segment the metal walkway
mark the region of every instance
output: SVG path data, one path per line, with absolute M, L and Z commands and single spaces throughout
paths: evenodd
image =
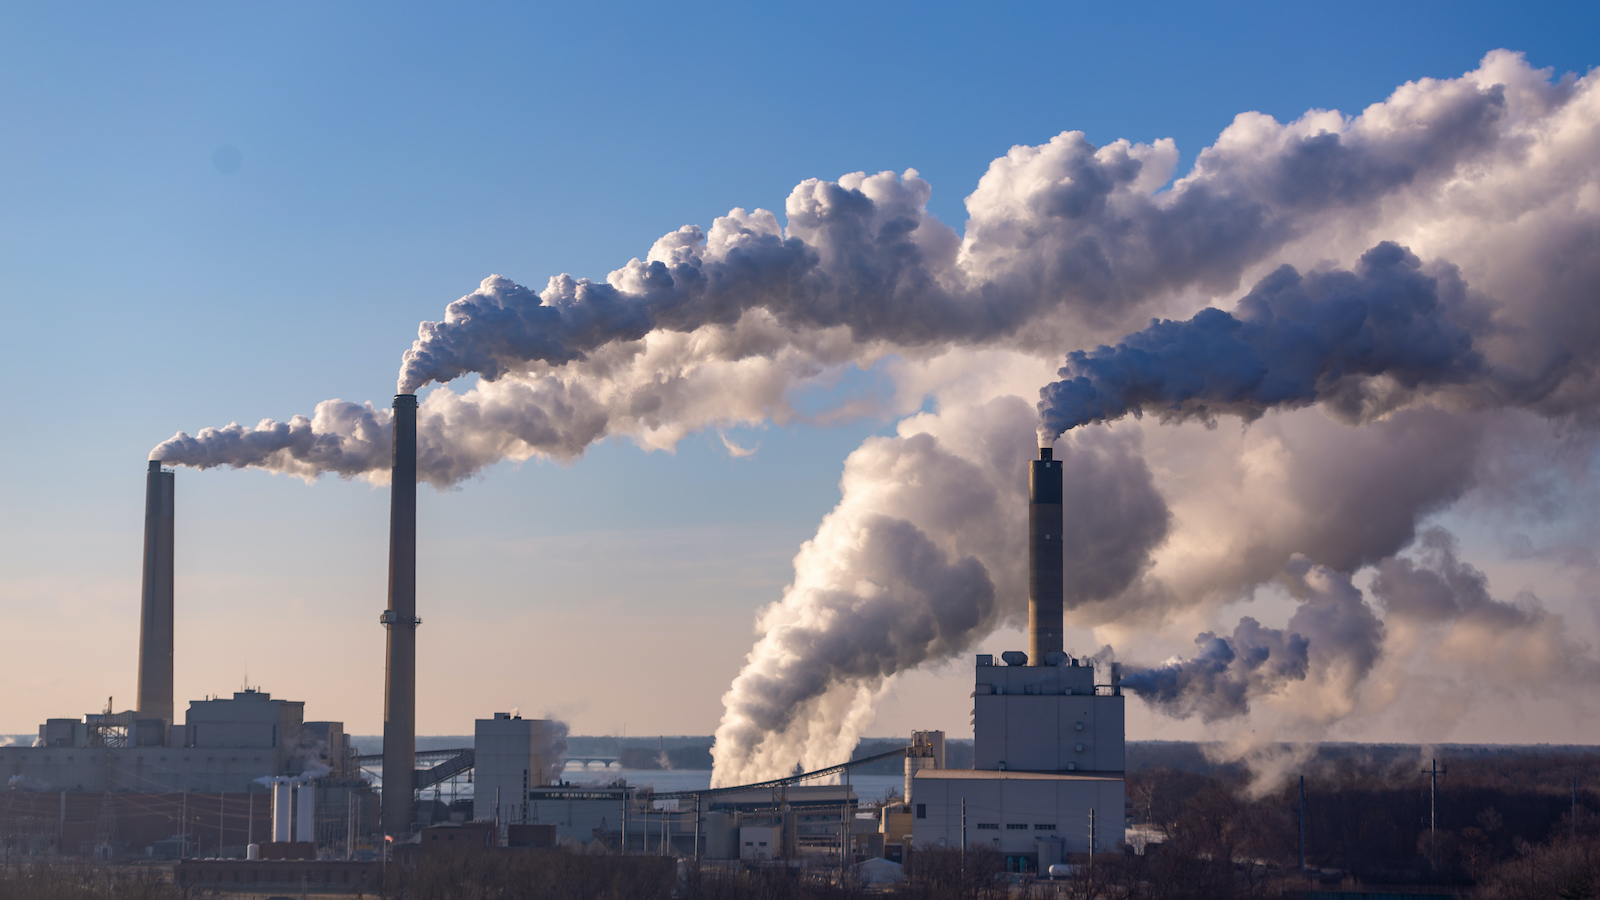
M 421 791 L 475 767 L 475 750 L 471 748 L 454 748 L 416 752 L 415 759 L 419 762 L 433 762 L 432 767 L 415 769 L 415 789 Z M 366 767 L 383 762 L 383 754 L 359 755 L 358 760 L 363 770 L 381 781 L 382 776 Z

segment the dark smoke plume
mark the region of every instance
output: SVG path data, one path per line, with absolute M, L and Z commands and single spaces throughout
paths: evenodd
M 1180 718 L 1198 714 L 1207 721 L 1246 715 L 1254 698 L 1281 693 L 1296 682 L 1306 684 L 1296 697 L 1302 716 L 1330 721 L 1348 712 L 1349 697 L 1378 661 L 1384 637 L 1384 625 L 1348 577 L 1296 556 L 1285 569 L 1283 584 L 1302 602 L 1284 630 L 1267 628 L 1251 617 L 1242 618 L 1231 637 L 1205 632 L 1195 639 L 1202 651 L 1189 659 L 1174 659 L 1155 667 L 1125 674 L 1123 686 L 1168 714 Z

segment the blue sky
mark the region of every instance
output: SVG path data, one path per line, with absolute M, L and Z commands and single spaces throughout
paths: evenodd
M 959 228 L 965 196 L 994 157 L 1074 128 L 1095 142 L 1176 138 L 1185 166 L 1239 111 L 1260 110 L 1286 121 L 1313 106 L 1355 112 L 1412 78 L 1458 76 L 1496 46 L 1525 52 L 1532 64 L 1583 73 L 1599 61 L 1600 11 L 1593 4 L 1081 4 L 669 5 L 351 4 L 11 5 L 0 11 L 0 361 L 8 439 L 0 443 L 0 606 L 11 639 L 0 677 L 0 733 L 30 732 L 45 715 L 74 715 L 133 692 L 144 454 L 174 431 L 304 413 L 327 397 L 387 403 L 400 355 L 424 320 L 495 272 L 536 286 L 558 271 L 599 278 L 683 223 L 705 224 L 734 206 L 774 208 L 801 179 L 914 167 L 933 184 L 932 211 Z M 502 465 L 446 495 L 424 490 L 424 732 L 459 732 L 498 707 L 563 713 L 579 732 L 711 732 L 722 692 L 748 649 L 753 612 L 781 592 L 793 553 L 835 501 L 842 458 L 888 420 L 827 427 L 771 427 L 737 439 L 762 446 L 754 458 L 730 459 L 715 435 L 695 435 L 670 456 L 608 441 L 575 465 Z M 312 486 L 256 472 L 180 471 L 179 699 L 234 689 L 243 677 L 369 734 L 380 722 L 386 494 L 330 479 Z M 908 730 L 920 701 L 902 689 L 910 713 L 882 718 L 879 731 Z

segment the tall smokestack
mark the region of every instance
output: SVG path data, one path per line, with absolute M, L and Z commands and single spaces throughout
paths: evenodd
M 170 728 L 174 715 L 174 521 L 175 475 L 162 470 L 160 461 L 153 460 L 148 463 L 144 547 L 139 666 L 136 710 L 140 719 L 164 719 Z
M 380 619 L 387 630 L 387 649 L 381 826 L 385 835 L 409 834 L 413 820 L 415 748 L 415 688 L 416 626 L 421 622 L 416 616 L 416 427 L 418 400 L 414 394 L 395 395 L 393 406 L 393 444 L 391 500 L 391 534 L 388 608 Z
M 1052 448 L 1040 448 L 1040 459 L 1031 462 L 1029 495 L 1029 663 L 1043 666 L 1046 653 L 1063 651 L 1064 580 L 1062 536 L 1063 526 L 1063 487 L 1061 466 L 1053 458 Z

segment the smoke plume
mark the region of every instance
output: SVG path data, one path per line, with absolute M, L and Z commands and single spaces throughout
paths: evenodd
M 1461 383 L 1483 377 L 1486 367 L 1466 324 L 1465 287 L 1452 267 L 1434 276 L 1423 274 L 1420 261 L 1405 249 L 1385 241 L 1362 255 L 1357 271 L 1313 272 L 1305 276 L 1286 265 L 1265 278 L 1240 300 L 1234 314 L 1207 308 L 1186 322 L 1157 321 L 1113 346 L 1071 353 L 1060 373 L 1065 378 L 1040 389 L 1041 441 L 1052 442 L 1067 429 L 1151 410 L 1166 420 L 1233 414 L 1252 422 L 1270 408 L 1294 408 L 1320 401 L 1344 419 L 1360 422 L 1405 404 L 1419 389 Z
M 1481 692 L 1485 675 L 1457 661 L 1481 653 L 1560 686 L 1591 672 L 1592 658 L 1554 602 L 1492 599 L 1483 578 L 1429 528 L 1459 505 L 1514 519 L 1536 504 L 1574 521 L 1570 493 L 1539 488 L 1530 465 L 1563 440 L 1586 477 L 1600 390 L 1600 239 L 1600 75 L 1560 78 L 1499 50 L 1462 77 L 1411 81 L 1355 115 L 1315 109 L 1288 123 L 1243 112 L 1180 174 L 1174 142 L 1094 144 L 1074 131 L 996 158 L 968 197 L 960 233 L 926 212 L 932 187 L 913 170 L 803 181 L 777 211 L 735 209 L 706 228 L 685 225 L 600 280 L 555 275 L 539 291 L 495 275 L 424 324 L 401 362 L 399 389 L 424 392 L 419 413 L 419 476 L 444 489 L 503 461 L 573 460 L 607 437 L 667 450 L 692 432 L 863 415 L 902 416 L 893 434 L 870 439 L 845 462 L 840 502 L 796 556 L 794 582 L 760 614 L 754 648 L 728 691 L 715 752 L 719 785 L 841 761 L 896 675 L 952 659 L 1025 615 L 1023 497 L 1036 428 L 1062 459 L 1068 511 L 1068 634 L 1135 659 L 1163 659 L 1202 633 L 1200 646 L 1128 678 L 1157 709 L 1226 726 L 1247 714 L 1324 730 L 1352 719 Z M 169 464 L 261 468 L 302 477 L 388 478 L 390 420 L 386 408 L 330 399 L 307 416 L 177 434 L 151 453 Z M 892 397 L 847 397 L 802 414 L 794 396 L 852 366 L 875 369 L 893 385 Z M 1286 594 L 1298 605 L 1285 622 L 1263 612 L 1223 627 L 1221 608 Z M 1249 428 L 1209 428 L 1226 415 Z
M 1189 659 L 1173 659 L 1153 668 L 1131 672 L 1123 678 L 1123 686 L 1175 718 L 1198 714 L 1208 721 L 1247 714 L 1253 697 L 1280 694 L 1293 683 L 1312 682 L 1301 694 L 1301 715 L 1327 722 L 1349 713 L 1348 698 L 1377 662 L 1384 636 L 1383 624 L 1349 578 L 1298 555 L 1291 559 L 1281 581 L 1301 603 L 1285 629 L 1266 628 L 1251 617 L 1242 618 L 1230 638 L 1204 632 L 1195 641 L 1202 651 Z

